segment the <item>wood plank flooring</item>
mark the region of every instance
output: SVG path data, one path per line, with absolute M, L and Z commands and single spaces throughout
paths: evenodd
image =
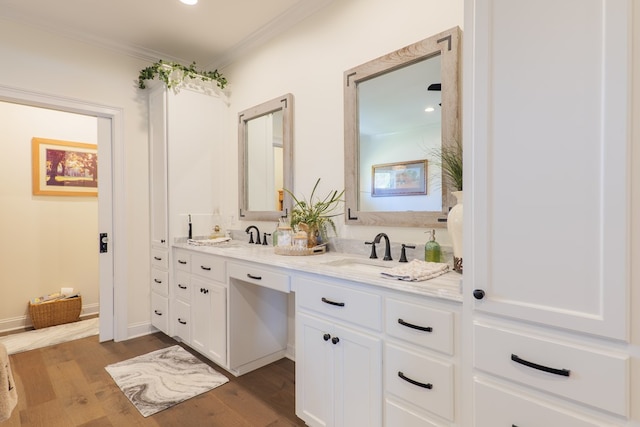
M 12 355 L 10 359 L 19 396 L 18 404 L 9 420 L 3 422 L 2 427 L 67 427 L 176 426 L 265 427 L 304 426 L 304 422 L 295 416 L 294 398 L 295 394 L 294 363 L 286 358 L 237 378 L 225 371 L 187 347 L 183 347 L 228 377 L 229 383 L 146 418 L 142 417 L 120 390 L 103 367 L 110 364 L 176 344 L 174 340 L 160 333 L 118 343 L 110 342 L 99 344 L 97 335 L 91 337 Z

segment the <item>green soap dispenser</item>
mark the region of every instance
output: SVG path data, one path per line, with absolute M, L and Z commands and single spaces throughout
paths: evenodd
M 425 261 L 430 262 L 441 262 L 441 248 L 439 244 L 435 239 L 435 230 L 431 230 L 429 233 L 431 234 L 429 241 L 425 245 Z

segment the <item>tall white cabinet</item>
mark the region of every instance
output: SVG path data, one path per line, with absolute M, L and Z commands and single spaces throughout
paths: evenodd
M 630 180 L 631 0 L 466 0 L 465 5 L 464 77 L 465 211 L 464 331 L 467 359 L 466 426 L 569 426 L 640 425 L 632 419 L 630 321 Z
M 221 190 L 221 147 L 225 140 L 225 125 L 228 112 L 225 96 L 209 88 L 200 90 L 192 87 L 181 87 L 177 90 L 169 89 L 163 84 L 154 84 L 149 90 L 150 175 L 151 269 L 152 310 L 151 317 L 153 326 L 172 336 L 180 330 L 189 330 L 181 313 L 179 303 L 186 303 L 176 296 L 176 288 L 172 284 L 174 279 L 169 272 L 169 266 L 173 264 L 170 247 L 176 238 L 187 238 L 190 215 L 193 237 L 206 235 L 211 232 L 214 213 L 220 209 L 219 203 Z

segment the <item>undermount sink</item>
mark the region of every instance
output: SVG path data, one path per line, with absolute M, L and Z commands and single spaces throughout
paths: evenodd
M 386 269 L 392 268 L 395 264 L 393 262 L 368 259 L 354 258 L 344 258 L 323 263 L 323 265 L 342 268 L 358 272 L 373 273 L 378 274 Z

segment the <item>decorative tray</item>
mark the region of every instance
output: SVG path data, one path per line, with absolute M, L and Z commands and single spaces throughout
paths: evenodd
M 307 248 L 296 246 L 278 246 L 274 247 L 274 253 L 278 255 L 293 256 L 305 256 L 322 254 L 326 252 L 326 245 L 319 245 L 311 248 Z

